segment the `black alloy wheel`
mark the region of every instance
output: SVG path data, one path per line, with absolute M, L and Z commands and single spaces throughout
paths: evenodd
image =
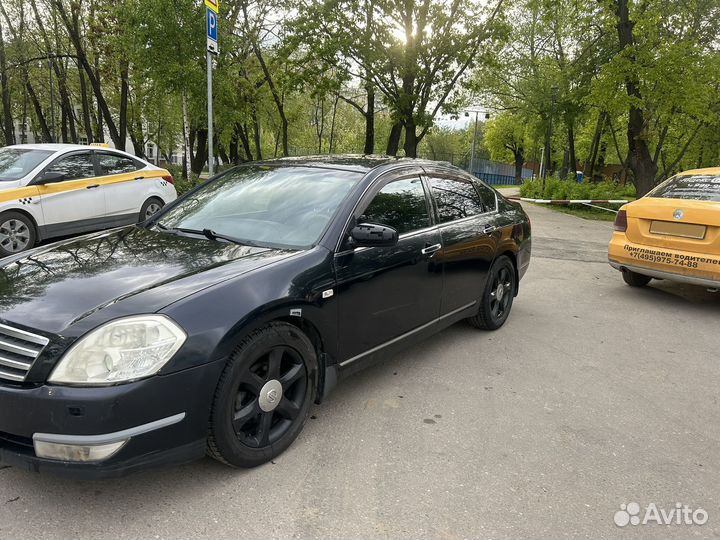
M 515 269 L 512 260 L 503 254 L 495 260 L 490 270 L 485 290 L 481 299 L 478 314 L 468 319 L 475 327 L 490 330 L 495 330 L 501 327 L 507 319 L 511 310 L 517 286 Z
M 266 462 L 278 455 L 290 445 L 302 429 L 315 393 L 314 372 L 316 361 L 314 348 L 311 342 L 298 328 L 286 323 L 271 323 L 246 337 L 232 355 L 217 387 L 210 425 L 208 452 L 212 457 L 229 465 L 241 467 L 252 467 Z
M 300 414 L 308 383 L 307 371 L 301 357 L 295 350 L 285 346 L 276 346 L 265 352 L 253 363 L 244 369 L 238 385 L 234 406 L 232 422 L 234 430 L 240 441 L 250 447 L 260 448 L 276 442 L 286 433 Z

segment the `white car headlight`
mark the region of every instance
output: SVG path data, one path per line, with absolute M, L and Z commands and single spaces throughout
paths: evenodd
M 186 340 L 186 333 L 169 318 L 162 315 L 140 315 L 115 320 L 97 328 L 78 340 L 61 359 L 49 378 L 49 382 L 85 385 L 106 385 L 129 381 L 153 375 L 173 356 Z

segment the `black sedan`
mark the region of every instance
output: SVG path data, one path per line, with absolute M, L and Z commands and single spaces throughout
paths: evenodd
M 465 318 L 479 328 L 495 330 L 505 323 L 530 259 L 530 223 L 522 209 L 473 177 L 449 165 L 413 160 L 359 157 L 280 159 L 238 167 L 216 177 L 169 205 L 143 224 L 68 240 L 4 259 L 0 268 L 0 462 L 24 468 L 90 477 L 119 475 L 148 466 L 189 461 L 207 454 L 231 466 L 250 467 L 262 464 L 285 450 L 300 433 L 312 402 L 319 402 L 342 377 Z

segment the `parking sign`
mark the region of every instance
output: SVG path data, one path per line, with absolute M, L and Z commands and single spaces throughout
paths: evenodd
M 210 8 L 207 8 L 206 12 L 207 16 L 206 18 L 207 22 L 207 50 L 215 54 L 218 54 L 218 14 Z

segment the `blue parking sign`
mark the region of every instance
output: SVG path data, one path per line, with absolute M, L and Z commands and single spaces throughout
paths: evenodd
M 217 42 L 218 34 L 218 15 L 214 11 L 207 7 L 207 37 L 211 40 Z

